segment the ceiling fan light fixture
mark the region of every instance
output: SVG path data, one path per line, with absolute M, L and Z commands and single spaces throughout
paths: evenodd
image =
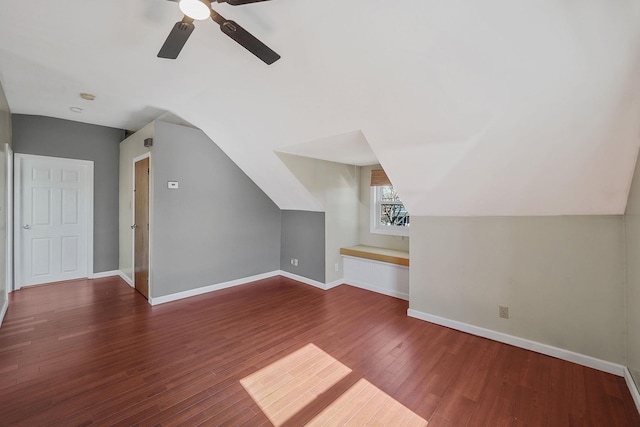
M 210 1 L 206 0 L 179 0 L 179 6 L 182 12 L 187 16 L 193 19 L 198 20 L 204 20 L 210 18 L 211 14 Z

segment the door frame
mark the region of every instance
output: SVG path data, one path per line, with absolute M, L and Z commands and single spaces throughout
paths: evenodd
M 49 159 L 55 159 L 69 161 L 87 166 L 87 176 L 86 191 L 87 189 L 86 208 L 87 234 L 86 239 L 87 257 L 86 261 L 87 277 L 90 279 L 94 277 L 93 266 L 93 256 L 94 250 L 93 246 L 94 224 L 93 220 L 94 204 L 94 161 L 72 159 L 59 157 L 14 153 L 14 222 L 13 226 L 14 244 L 14 261 L 13 265 L 14 279 L 14 290 L 18 290 L 22 288 L 21 281 L 22 283 L 21 271 L 22 265 L 21 252 L 22 248 L 20 234 L 20 224 L 22 224 L 22 197 L 21 186 L 22 160 L 28 158 L 44 160 Z
M 147 253 L 148 257 L 148 296 L 147 300 L 149 304 L 152 304 L 152 268 L 151 270 L 152 262 L 151 246 L 152 238 L 152 216 L 151 212 L 152 200 L 152 161 L 150 151 L 143 154 L 132 159 L 132 172 L 131 191 L 132 189 L 131 210 L 132 214 L 131 221 L 131 225 L 135 224 L 135 171 L 136 163 L 149 157 L 149 202 L 148 200 L 149 205 L 148 209 L 149 233 Z M 135 290 L 135 231 L 132 227 L 131 231 L 132 235 L 131 252 L 132 280 L 132 286 Z
M 13 227 L 14 189 L 14 153 L 10 144 L 5 143 L 6 163 L 6 248 L 6 285 L 7 293 L 14 291 L 14 275 L 13 271 L 14 263 L 14 252 L 13 235 L 14 231 Z

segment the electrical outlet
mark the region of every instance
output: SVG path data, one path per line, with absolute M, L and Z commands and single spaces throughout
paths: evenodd
M 297 267 L 298 265 L 298 259 L 294 258 L 293 260 L 294 264 L 293 265 Z
M 335 272 L 339 272 L 339 263 L 335 263 L 334 270 L 335 268 Z
M 499 306 L 499 317 L 501 318 L 508 319 L 509 317 L 509 307 L 505 306 Z
M 290 260 L 290 264 L 293 265 L 294 265 L 294 258 L 291 258 Z

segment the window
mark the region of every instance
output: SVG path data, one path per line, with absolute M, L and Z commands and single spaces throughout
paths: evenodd
M 405 236 L 409 235 L 410 216 L 399 197 L 397 193 L 382 170 L 372 170 L 371 191 L 371 233 Z

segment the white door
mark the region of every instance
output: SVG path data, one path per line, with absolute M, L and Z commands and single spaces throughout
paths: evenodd
M 16 254 L 16 289 L 25 286 L 81 278 L 92 276 L 93 253 L 92 242 L 92 213 L 93 162 L 31 155 L 15 154 L 16 212 L 15 224 Z

